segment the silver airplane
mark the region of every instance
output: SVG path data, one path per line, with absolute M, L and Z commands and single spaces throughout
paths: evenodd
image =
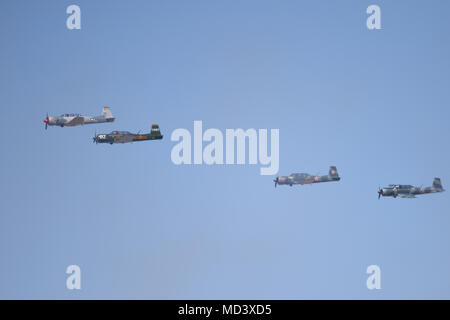
M 320 176 L 316 176 L 305 173 L 294 173 L 289 176 L 280 176 L 273 180 L 275 183 L 275 188 L 278 184 L 281 185 L 288 185 L 290 186 L 298 184 L 302 185 L 306 184 L 310 184 L 323 182 L 338 181 L 340 180 L 337 170 L 336 166 L 330 166 L 328 175 Z
M 62 127 L 69 126 L 76 126 L 80 125 L 89 124 L 109 122 L 113 122 L 115 119 L 113 116 L 109 107 L 103 107 L 102 115 L 98 116 L 83 116 L 79 114 L 64 114 L 60 116 L 54 117 L 49 117 L 47 113 L 47 118 L 43 120 L 45 124 L 45 130 L 49 126 L 58 126 Z
M 434 178 L 432 186 L 423 188 L 421 187 L 415 187 L 411 185 L 399 185 L 391 184 L 387 187 L 383 188 L 379 188 L 378 193 L 378 200 L 382 196 L 390 196 L 396 198 L 397 196 L 403 198 L 415 198 L 416 195 L 432 193 L 436 193 L 445 191 L 442 186 L 440 178 Z

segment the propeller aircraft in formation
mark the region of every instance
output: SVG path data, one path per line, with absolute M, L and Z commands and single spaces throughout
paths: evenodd
M 79 114 L 66 114 L 56 117 L 51 117 L 47 116 L 44 120 L 46 131 L 49 126 L 59 126 L 61 127 L 110 122 L 115 120 L 109 107 L 103 107 L 102 114 L 98 116 L 83 116 Z M 141 134 L 139 132 L 135 134 L 127 131 L 113 131 L 107 134 L 96 134 L 93 138 L 93 143 L 107 143 L 111 144 L 153 140 L 161 140 L 163 137 L 157 124 L 153 124 L 150 132 Z M 415 198 L 416 195 L 441 192 L 445 191 L 442 186 L 440 178 L 435 178 L 432 186 L 423 188 L 410 185 L 391 184 L 387 187 L 379 188 L 378 193 L 378 200 L 381 196 L 388 197 Z M 276 188 L 279 185 L 290 185 L 288 186 L 311 184 L 326 182 L 339 181 L 340 177 L 335 166 L 330 166 L 328 174 L 322 176 L 305 173 L 294 173 L 288 176 L 280 176 L 273 180 Z
M 139 134 L 141 133 L 134 134 L 127 131 L 113 131 L 108 134 L 96 134 L 93 138 L 93 143 L 107 143 L 111 144 L 120 143 L 125 143 L 141 141 L 152 140 L 159 140 L 163 138 L 160 131 L 158 124 L 153 124 L 150 133 Z
M 109 107 L 103 107 L 102 115 L 96 116 L 85 116 L 78 114 L 64 114 L 60 116 L 51 117 L 47 116 L 43 121 L 45 124 L 45 130 L 49 126 L 56 126 L 65 127 L 82 125 L 87 124 L 103 123 L 108 122 L 112 122 L 116 119 L 113 116 Z
M 312 175 L 305 173 L 294 173 L 289 176 L 280 176 L 273 180 L 275 183 L 275 187 L 278 185 L 288 185 L 290 186 L 298 184 L 302 185 L 307 184 L 311 184 L 323 182 L 339 181 L 340 179 L 337 170 L 336 166 L 330 166 L 328 175 L 318 176 Z
M 386 197 L 392 197 L 396 198 L 397 196 L 403 198 L 413 198 L 417 195 L 432 193 L 436 193 L 445 191 L 442 186 L 440 178 L 434 178 L 432 186 L 423 188 L 421 187 L 417 187 L 410 185 L 399 185 L 391 184 L 387 187 L 383 188 L 379 188 L 378 193 L 378 200 L 381 196 Z

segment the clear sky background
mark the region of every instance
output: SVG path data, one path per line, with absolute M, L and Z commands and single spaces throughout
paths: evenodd
M 0 103 L 1 109 L 0 298 L 100 298 L 201 299 L 232 298 L 278 299 L 326 298 L 332 299 L 450 298 L 450 191 L 408 199 L 377 198 L 377 187 L 395 183 L 430 186 L 434 177 L 441 177 L 444 188 L 450 189 L 449 111 L 450 59 L 449 1 L 198 1 L 11 1 L 0 1 Z M 193 131 L 193 120 L 202 120 L 204 128 L 280 129 L 280 175 L 301 172 L 327 174 L 330 165 L 337 165 L 342 181 L 306 186 L 273 188 L 272 176 L 260 176 L 259 165 L 177 166 L 172 163 L 170 133 L 179 127 Z M 116 119 L 114 123 L 44 130 L 44 116 L 66 113 L 99 114 L 103 105 L 110 106 Z M 91 136 L 116 130 L 149 131 L 152 123 L 159 123 L 164 140 L 120 145 L 94 145 Z M 73 263 L 82 269 L 82 290 L 66 290 L 66 268 Z M 368 31 L 366 7 L 378 3 L 382 13 L 382 30 Z M 373 263 L 381 267 L 381 291 L 366 289 L 366 268 Z M 66 8 L 73 3 L 81 6 L 81 30 L 66 29 Z

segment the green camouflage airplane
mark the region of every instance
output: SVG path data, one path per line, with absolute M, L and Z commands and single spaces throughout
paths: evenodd
M 108 134 L 96 134 L 93 138 L 93 143 L 111 143 L 109 144 L 118 143 L 124 143 L 140 141 L 153 140 L 159 140 L 163 138 L 163 135 L 161 135 L 159 127 L 157 124 L 153 124 L 150 132 L 146 134 L 134 134 L 127 131 L 113 131 Z

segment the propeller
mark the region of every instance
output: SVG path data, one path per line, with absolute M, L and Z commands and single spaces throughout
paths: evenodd
M 279 178 L 278 177 L 272 181 L 276 182 L 275 183 L 275 187 L 276 189 L 279 179 L 278 181 Z
M 46 131 L 48 127 L 49 117 L 47 112 L 46 117 L 44 121 L 45 125 L 45 129 Z
M 382 194 L 383 196 L 383 191 L 379 186 L 378 195 L 378 201 L 380 198 Z
M 93 143 L 96 143 L 97 145 L 98 141 L 96 132 L 95 130 L 95 134 L 93 138 Z

